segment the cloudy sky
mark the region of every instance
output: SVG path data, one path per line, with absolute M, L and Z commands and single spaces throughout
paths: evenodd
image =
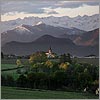
M 94 14 L 98 14 L 99 12 L 99 2 L 94 1 L 96 0 L 89 2 L 91 1 L 72 1 L 56 0 L 19 0 L 21 1 L 17 0 L 2 0 L 1 3 L 1 20 L 4 21 L 13 20 L 19 18 L 30 17 L 28 16 L 43 17 L 54 16 L 59 17 L 64 16 L 75 17 L 79 15 L 81 16 L 88 15 L 90 16 Z

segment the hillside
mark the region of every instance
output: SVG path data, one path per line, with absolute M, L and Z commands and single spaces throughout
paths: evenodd
M 40 24 L 36 24 L 35 26 L 27 25 L 23 25 L 25 24 L 15 27 L 17 28 L 15 28 L 11 30 L 9 30 L 5 32 L 1 33 L 1 41 L 2 45 L 3 45 L 8 42 L 14 41 L 21 42 L 31 42 L 42 36 L 47 34 L 50 35 L 57 37 L 62 34 L 77 34 L 86 32 L 75 28 L 68 29 L 70 28 L 56 27 L 49 25 L 47 25 L 43 23 L 38 23 Z
M 2 48 L 1 50 L 6 54 L 12 54 L 23 55 L 32 54 L 33 52 L 40 51 L 46 51 L 46 53 L 51 45 L 53 52 L 58 53 L 56 54 L 71 53 L 73 55 L 81 56 L 85 56 L 90 54 L 94 54 L 98 56 L 99 52 L 99 47 L 98 45 L 94 46 L 78 46 L 73 43 L 72 40 L 64 38 L 59 38 L 48 35 L 43 35 L 45 36 L 42 36 L 36 40 L 32 42 L 29 42 L 25 43 L 13 41 L 5 44 Z
M 74 44 L 75 43 L 79 45 L 90 46 L 99 45 L 99 28 L 88 32 L 86 32 L 83 34 L 75 38 L 77 39 L 74 40 Z

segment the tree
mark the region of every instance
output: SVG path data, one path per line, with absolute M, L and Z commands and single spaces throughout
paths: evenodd
M 48 85 L 48 89 L 54 90 L 57 89 L 57 83 L 55 78 L 53 74 L 50 74 L 48 77 L 47 83 Z
M 16 82 L 18 87 L 27 87 L 27 79 L 25 75 L 20 75 Z
M 69 52 L 67 55 L 67 62 L 72 63 L 71 56 Z
M 65 83 L 66 81 L 66 73 L 63 71 L 58 71 L 54 72 L 54 78 L 56 82 L 56 88 L 62 88 L 63 85 L 67 83 Z
M 87 68 L 87 69 L 89 73 L 92 77 L 93 81 L 100 79 L 99 78 L 99 66 L 91 65 L 89 64 Z
M 49 60 L 45 62 L 46 72 L 50 74 L 51 73 L 53 72 L 53 66 L 54 68 L 53 63 L 53 62 Z
M 1 53 L 1 57 L 3 60 L 4 56 L 3 52 L 1 52 Z
M 59 70 L 59 63 L 57 62 L 52 61 L 53 67 L 52 68 L 52 72 L 54 72 L 58 70 Z
M 71 56 L 69 52 L 66 56 L 66 54 L 61 55 L 60 58 L 60 63 L 63 63 L 67 62 L 72 63 Z
M 20 59 L 17 59 L 16 63 L 19 68 L 22 64 Z
M 40 62 L 45 62 L 47 60 L 47 56 L 46 56 L 45 52 L 37 52 L 35 53 L 30 56 L 29 63 L 32 63 L 30 64 Z
M 61 69 L 67 70 L 67 69 L 69 65 L 69 63 L 67 62 L 65 63 L 61 63 L 59 67 Z
M 48 85 L 47 87 L 47 81 L 48 77 L 46 73 L 40 72 L 36 72 L 38 73 L 30 73 L 27 75 L 28 83 L 28 87 L 33 88 L 40 88 L 47 89 Z
M 5 86 L 6 84 L 6 79 L 4 75 L 1 75 L 1 86 Z
M 45 64 L 48 68 L 52 68 L 53 67 L 53 63 L 49 60 L 45 62 Z
M 7 75 L 6 78 L 6 85 L 9 86 L 15 86 L 15 82 L 13 77 L 11 75 Z
M 37 88 L 47 89 L 48 88 L 47 83 L 48 75 L 47 74 L 43 72 L 38 72 L 40 73 L 36 73 L 36 84 Z
M 31 71 L 39 72 L 37 71 L 39 71 L 40 63 L 36 63 L 31 66 Z
M 75 83 L 74 82 L 75 79 L 78 79 L 74 76 L 76 75 L 75 70 L 75 66 L 71 64 L 70 65 L 67 69 L 66 72 L 66 76 L 67 82 L 66 83 L 67 85 L 66 86 L 72 89 Z M 74 75 L 74 73 L 75 73 L 75 74 Z
M 27 74 L 27 84 L 29 88 L 36 88 L 36 73 L 31 73 Z
M 84 73 L 80 73 L 79 78 L 79 82 L 81 89 L 86 88 L 84 87 L 90 86 L 93 81 L 91 75 L 86 72 L 87 73 L 82 72 Z
M 64 54 L 60 56 L 60 63 L 65 63 L 67 60 L 66 54 Z

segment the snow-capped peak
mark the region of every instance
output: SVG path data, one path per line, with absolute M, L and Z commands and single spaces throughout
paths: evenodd
M 37 25 L 46 24 L 44 22 L 40 21 L 35 25 Z
M 23 29 L 27 28 L 23 26 L 25 25 L 21 25 L 19 24 L 31 25 L 33 26 L 38 25 L 42 25 L 40 24 L 44 25 L 44 24 L 53 26 L 58 27 L 70 28 L 73 27 L 80 29 L 80 30 L 89 31 L 99 28 L 99 14 L 94 14 L 96 15 L 86 16 L 88 15 L 80 16 L 80 15 L 76 17 L 71 18 L 67 16 L 57 17 L 52 16 L 48 17 L 38 18 L 40 17 L 29 17 L 22 19 L 10 21 L 5 21 L 1 22 L 1 27 L 2 27 L 0 31 L 1 33 L 11 29 L 13 29 L 17 26 L 23 27 L 25 28 L 21 28 Z
M 26 32 L 27 33 L 31 33 L 31 31 L 26 28 L 25 28 L 23 24 L 21 24 L 21 25 L 16 27 L 15 30 L 17 32 L 21 33 Z

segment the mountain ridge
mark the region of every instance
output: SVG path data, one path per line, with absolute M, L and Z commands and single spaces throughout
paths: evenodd
M 64 33 L 69 34 L 74 34 L 81 33 L 85 32 L 81 30 L 75 28 L 71 29 L 59 27 L 55 27 L 50 25 L 42 24 L 37 25 L 35 26 L 27 25 L 23 24 L 25 25 L 21 25 L 12 30 L 9 30 L 6 32 L 1 33 L 1 41 L 2 45 L 3 45 L 8 42 L 15 40 L 15 41 L 24 42 L 30 42 L 34 40 L 35 40 L 41 36 L 45 35 L 46 34 L 51 35 L 57 37 L 61 34 L 66 34 Z
M 64 39 L 51 36 L 47 35 L 44 35 L 46 36 L 44 41 L 43 42 L 39 42 L 38 43 L 39 39 L 35 40 L 36 41 L 26 43 L 14 42 L 10 42 L 4 45 L 1 49 L 5 54 L 10 54 L 25 55 L 32 54 L 33 52 L 40 51 L 46 51 L 50 48 L 48 47 L 51 46 L 53 50 L 53 52 L 58 53 L 56 54 L 71 53 L 73 55 L 81 56 L 85 56 L 90 54 L 94 54 L 98 56 L 99 52 L 99 48 L 98 44 L 97 46 L 78 46 L 71 41 L 73 40 L 68 39 Z M 49 37 L 53 40 L 48 42 L 46 41 L 50 38 Z M 43 36 L 41 37 L 39 38 L 43 38 Z M 56 40 L 58 41 L 55 41 Z M 66 42 L 67 41 L 69 42 Z
M 99 28 L 97 29 L 93 30 L 85 33 L 75 39 L 74 42 L 75 43 L 79 45 L 82 45 L 88 46 L 92 45 L 90 46 L 98 44 L 99 46 Z
M 95 30 L 93 29 L 99 28 L 99 22 L 98 24 L 99 20 L 99 14 L 93 14 L 95 15 L 87 16 L 78 16 L 73 18 L 67 17 L 69 16 L 56 17 L 52 16 L 39 18 L 40 17 L 26 17 L 23 19 L 17 18 L 19 19 L 7 21 L 2 21 L 1 24 L 2 29 L 1 27 L 1 33 L 7 31 L 7 30 L 15 28 L 15 27 L 20 25 L 21 24 L 31 25 L 35 25 L 39 22 L 41 21 L 46 24 L 49 25 L 58 27 L 58 26 L 66 28 L 70 28 L 73 27 L 77 28 L 81 30 L 88 31 Z

